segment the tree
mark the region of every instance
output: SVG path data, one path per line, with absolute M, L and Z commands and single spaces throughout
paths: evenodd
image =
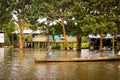
M 45 10 L 44 8 L 44 13 L 47 13 L 45 14 L 47 19 L 47 21 L 48 19 L 50 23 L 50 21 L 54 22 L 55 21 L 61 25 L 64 37 L 64 39 L 67 50 L 70 50 L 69 47 L 66 34 L 66 27 L 68 22 L 69 24 L 69 22 L 73 17 L 73 16 L 72 12 L 73 14 L 72 9 L 74 8 L 72 8 L 74 5 L 74 1 L 72 0 L 48 0 L 43 2 L 44 4 Z
M 16 28 L 16 27 L 14 23 L 12 22 L 8 23 L 10 24 L 6 24 L 5 28 L 4 26 L 5 37 L 5 41 L 4 45 L 8 45 L 6 46 L 11 45 L 12 41 L 12 35 L 11 35 L 14 30 L 15 32 Z
M 42 2 L 39 2 L 43 0 L 38 1 L 30 0 L 19 0 L 21 1 L 16 0 L 14 1 L 13 2 L 12 8 L 13 10 L 13 16 L 17 16 L 13 18 L 15 19 L 13 20 L 17 23 L 19 30 L 18 28 L 19 34 L 19 48 L 22 49 L 23 49 L 23 44 L 24 40 L 23 31 L 26 27 L 28 27 L 34 30 L 36 30 L 38 26 L 37 21 L 40 15 L 39 13 L 41 13 L 39 11 L 41 10 L 37 10 L 39 6 L 39 8 L 43 7 L 40 5 L 40 6 L 37 4 Z
M 0 0 L 0 29 L 4 31 L 4 29 L 5 25 L 9 23 L 11 20 L 12 16 L 11 12 L 12 12 L 11 6 L 10 8 L 11 4 L 12 4 L 10 0 Z
M 119 8 L 118 8 L 120 4 L 119 5 L 119 1 L 113 0 L 108 1 L 100 0 L 75 0 L 74 3 L 77 4 L 73 7 L 74 9 L 73 13 L 75 17 L 75 21 L 77 24 L 77 26 L 73 25 L 72 28 L 72 33 L 77 34 L 79 34 L 77 37 L 77 40 L 80 42 L 77 42 L 78 44 L 77 48 L 80 50 L 80 45 L 79 45 L 81 42 L 81 38 L 83 34 L 84 35 L 87 35 L 92 33 L 101 34 L 100 45 L 100 52 L 102 49 L 102 33 L 106 32 L 114 34 L 115 30 L 117 29 L 119 25 L 119 16 L 118 18 L 119 14 Z M 117 24 L 118 26 L 116 26 Z M 81 34 L 82 34 L 81 36 L 80 34 Z
M 72 23 L 71 21 L 72 24 L 69 25 L 71 25 L 70 29 L 72 30 L 68 31 L 77 36 L 77 50 L 81 50 L 82 36 L 87 34 L 83 32 L 87 30 L 82 28 L 84 28 L 84 22 L 85 22 L 84 18 L 87 14 L 87 3 L 83 0 L 75 0 L 74 3 L 73 10 L 72 8 L 73 16 L 75 19 Z
M 12 11 L 12 6 L 11 8 L 12 4 L 12 1 L 10 0 L 0 0 L 0 30 L 2 30 L 4 32 L 5 36 L 5 41 L 4 45 L 11 45 L 11 41 L 10 43 L 11 39 L 11 33 L 15 28 L 13 23 L 11 19 L 12 19 L 12 13 L 11 15 Z
M 88 7 L 88 12 L 91 16 L 91 20 L 92 19 L 94 20 L 94 24 L 92 24 L 93 25 L 88 27 L 91 27 L 92 31 L 95 31 L 93 32 L 101 34 L 100 43 L 100 51 L 102 51 L 102 34 L 105 32 L 111 32 L 109 33 L 115 32 L 113 31 L 117 28 L 114 26 L 116 26 L 115 22 L 111 19 L 114 19 L 114 17 L 119 16 L 118 12 L 115 12 L 119 10 L 116 8 L 118 8 L 120 4 L 119 1 L 115 0 L 103 1 L 105 0 L 90 0 L 88 1 L 87 1 L 89 6 Z M 90 22 L 89 25 L 91 25 L 91 24 Z

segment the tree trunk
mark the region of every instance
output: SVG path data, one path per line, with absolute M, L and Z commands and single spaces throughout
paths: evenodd
M 77 49 L 75 50 L 81 51 L 81 45 L 82 39 L 82 35 L 78 34 L 77 37 Z
M 19 48 L 22 49 L 23 49 L 23 37 L 21 33 L 19 33 Z
M 70 50 L 67 39 L 65 28 L 64 23 L 64 19 L 63 21 L 62 19 L 61 24 L 63 31 L 64 38 L 65 44 L 67 50 Z
M 115 43 L 114 45 L 115 40 L 113 39 L 115 39 L 113 35 L 112 40 L 112 48 L 113 52 L 115 48 Z
M 102 40 L 103 38 L 102 39 L 103 32 L 101 32 L 100 37 L 100 47 L 99 45 L 100 56 L 102 56 L 102 52 L 103 44 Z
M 23 40 L 24 42 L 23 33 L 23 25 L 22 27 L 20 23 L 18 23 L 19 25 L 19 48 L 22 49 L 23 49 Z

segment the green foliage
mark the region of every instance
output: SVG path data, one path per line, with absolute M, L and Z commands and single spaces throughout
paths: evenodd
M 5 37 L 3 38 L 5 38 L 5 42 L 4 45 L 6 46 L 10 46 L 11 45 L 11 41 L 9 36 L 6 34 L 5 33 Z
M 82 42 L 85 43 L 89 42 L 88 41 L 88 36 L 83 36 L 82 38 Z
M 93 16 L 92 19 L 93 17 L 95 21 L 96 19 L 95 23 L 91 24 L 93 25 L 92 31 L 95 31 L 92 33 L 100 33 L 101 31 L 106 32 L 110 32 L 111 33 L 115 32 L 116 29 L 119 25 L 116 26 L 116 22 L 111 19 L 113 19 L 119 16 L 120 15 L 119 11 L 117 10 L 120 10 L 118 8 L 120 4 L 119 1 L 120 3 L 120 1 L 116 0 L 106 0 L 108 1 L 104 0 L 89 0 L 88 3 L 89 7 L 88 8 L 88 13 Z M 119 18 L 116 19 L 119 20 Z M 91 23 L 93 22 L 91 21 L 90 21 Z M 90 24 L 89 24 L 87 25 L 92 25 Z M 118 11 L 119 12 L 115 12 L 117 11 Z
M 120 0 L 0 0 L 0 29 L 1 29 L 7 33 L 6 35 L 9 36 L 5 39 L 11 40 L 11 34 L 10 34 L 14 29 L 15 31 L 14 24 L 9 22 L 13 21 L 12 14 L 15 14 L 18 18 L 19 19 L 15 21 L 18 23 L 21 22 L 22 26 L 24 26 L 33 30 L 40 29 L 45 30 L 41 27 L 45 25 L 46 27 L 45 29 L 48 29 L 50 35 L 51 34 L 61 34 L 62 32 L 62 30 L 59 23 L 55 24 L 57 25 L 50 26 L 49 23 L 60 19 L 64 20 L 68 23 L 66 24 L 65 25 L 66 33 L 69 34 L 74 34 L 72 35 L 80 34 L 87 35 L 93 33 L 97 33 L 98 35 L 101 31 L 106 33 L 108 32 L 114 34 L 119 32 L 120 30 Z M 37 20 L 40 18 L 47 18 L 48 21 L 46 22 L 49 24 L 43 24 L 45 23 L 39 24 Z M 72 18 L 75 18 L 73 21 Z
M 28 41 L 31 42 L 33 37 L 31 36 L 33 35 L 29 35 L 25 38 L 27 42 Z
M 89 43 L 87 41 L 86 43 L 82 42 L 82 48 L 88 48 L 89 47 Z
M 7 24 L 5 27 L 5 31 L 8 35 L 9 33 L 9 37 L 10 36 L 12 32 L 16 30 L 16 25 L 15 24 L 11 22 L 12 23 Z
M 15 24 L 14 23 L 10 23 L 6 25 L 4 29 L 5 35 L 5 45 L 11 45 L 12 37 L 12 32 L 16 30 Z
M 43 2 L 44 6 L 44 10 L 43 8 L 44 11 L 42 11 L 46 14 L 44 14 L 47 18 L 48 22 L 50 22 L 50 23 L 56 20 L 60 20 L 59 19 L 63 20 L 67 22 L 67 24 L 65 24 L 65 29 L 67 30 L 67 34 L 71 34 L 69 33 L 71 24 L 73 22 L 72 19 L 72 18 L 74 14 L 73 15 L 74 10 L 73 12 L 73 6 L 75 5 L 73 0 L 48 0 Z M 56 34 L 59 32 L 61 32 L 61 33 L 58 34 L 61 34 L 62 32 L 62 29 L 59 24 L 59 22 L 55 25 L 57 26 L 51 26 L 54 27 L 55 31 L 55 35 Z M 49 26 L 46 26 L 48 27 L 48 31 L 49 29 L 50 31 Z
M 11 12 L 12 12 L 10 5 L 11 7 L 11 1 L 9 0 L 0 0 L 0 30 L 1 30 L 5 31 L 4 30 L 5 25 L 9 23 L 11 20 L 12 16 Z

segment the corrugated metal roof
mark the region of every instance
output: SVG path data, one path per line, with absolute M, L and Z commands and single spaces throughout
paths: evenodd
M 23 30 L 23 34 L 32 34 L 30 33 L 38 34 L 45 33 L 47 31 L 38 30 L 32 31 L 34 30 Z M 21 31 L 17 30 L 11 33 L 16 34 L 17 34 Z
M 4 33 L 1 29 L 0 32 L 0 33 Z
M 96 35 L 92 34 L 87 36 L 90 38 L 100 38 L 100 35 L 98 34 Z M 103 38 L 112 38 L 112 35 L 108 33 L 107 35 L 103 34 Z

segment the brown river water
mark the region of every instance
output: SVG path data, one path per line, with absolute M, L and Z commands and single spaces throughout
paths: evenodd
M 93 62 L 47 62 L 35 63 L 34 58 L 35 56 L 44 57 L 46 56 L 46 50 L 40 49 L 25 49 L 22 51 L 16 48 L 0 48 L 0 80 L 120 80 L 120 61 L 111 61 Z M 87 49 L 82 49 L 82 51 L 81 52 L 71 51 L 66 52 L 65 50 L 53 50 L 53 57 L 58 58 L 65 57 L 63 58 L 76 57 L 99 57 L 99 52 L 97 51 L 90 51 Z M 104 53 L 103 51 L 103 56 L 115 56 L 117 52 L 111 51 L 105 51 Z

